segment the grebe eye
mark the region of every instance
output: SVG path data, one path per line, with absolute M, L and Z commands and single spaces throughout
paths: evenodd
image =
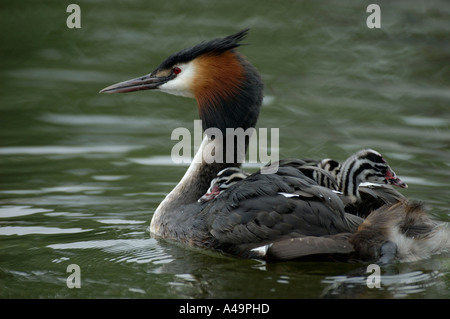
M 178 67 L 175 67 L 172 69 L 173 73 L 177 75 L 177 74 L 181 73 L 182 70 Z

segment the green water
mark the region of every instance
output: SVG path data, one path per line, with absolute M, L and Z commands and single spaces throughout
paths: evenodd
M 241 50 L 261 73 L 265 83 L 265 99 L 258 126 L 264 128 L 280 128 L 280 157 L 317 158 L 331 157 L 340 160 L 360 149 L 370 147 L 382 153 L 409 188 L 401 191 L 408 197 L 425 202 L 434 218 L 449 222 L 450 184 L 450 40 L 450 7 L 446 1 L 377 1 L 381 8 L 381 29 L 368 29 L 366 23 L 368 1 L 285 1 L 281 3 L 256 1 L 76 1 L 81 9 L 81 29 L 69 29 L 66 25 L 68 1 L 19 1 L 3 3 L 0 8 L 0 23 L 2 34 L 0 75 L 0 298 L 311 298 L 328 297 L 351 298 L 450 298 L 450 260 L 448 256 L 436 256 L 426 261 L 382 267 L 381 288 L 367 288 L 365 265 L 338 263 L 309 263 L 289 262 L 273 264 L 229 258 L 151 238 L 147 230 L 152 214 L 160 202 L 181 178 L 187 166 L 172 164 L 170 153 L 176 142 L 170 139 L 172 130 L 178 127 L 192 128 L 197 111 L 194 100 L 149 91 L 122 95 L 99 95 L 97 91 L 111 84 L 148 73 L 171 53 L 212 38 L 228 35 L 247 27 L 251 28 L 247 43 Z M 79 264 L 81 288 L 67 288 L 69 264 Z

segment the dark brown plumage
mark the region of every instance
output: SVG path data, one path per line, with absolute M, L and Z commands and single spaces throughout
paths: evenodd
M 351 235 L 349 239 L 350 243 L 354 245 L 356 257 L 362 260 L 378 262 L 379 263 L 389 263 L 395 260 L 406 261 L 414 261 L 427 258 L 433 254 L 445 252 L 450 252 L 450 232 L 448 223 L 433 221 L 421 203 L 402 201 L 390 206 L 384 206 L 371 213 L 358 228 L 357 232 Z

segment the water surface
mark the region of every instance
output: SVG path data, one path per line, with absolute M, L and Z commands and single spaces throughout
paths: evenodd
M 450 89 L 449 58 L 450 8 L 445 1 L 380 1 L 382 29 L 367 29 L 367 1 L 340 2 L 334 1 L 285 1 L 281 4 L 257 1 L 81 1 L 82 29 L 67 29 L 66 4 L 55 1 L 34 5 L 17 1 L 3 4 L 0 13 L 2 36 L 0 75 L 0 297 L 7 298 L 402 298 L 450 298 L 449 256 L 436 256 L 426 261 L 391 265 L 382 268 L 381 288 L 367 288 L 365 264 L 290 262 L 268 264 L 258 261 L 236 259 L 151 238 L 147 229 L 153 212 L 164 197 L 180 179 L 187 167 L 173 164 L 169 155 L 176 142 L 170 139 L 172 130 L 178 127 L 192 128 L 197 115 L 195 101 L 154 92 L 140 92 L 124 95 L 99 95 L 97 91 L 111 84 L 148 73 L 171 53 L 209 39 L 230 34 L 248 27 L 252 30 L 241 50 L 260 71 L 265 83 L 265 99 L 258 126 L 264 128 L 280 128 L 280 157 L 318 158 L 331 157 L 340 160 L 360 149 L 370 147 L 382 153 L 409 188 L 401 191 L 408 197 L 425 202 L 434 218 L 449 222 L 450 184 Z M 78 264 L 81 270 L 81 288 L 69 289 L 66 284 L 69 264 Z

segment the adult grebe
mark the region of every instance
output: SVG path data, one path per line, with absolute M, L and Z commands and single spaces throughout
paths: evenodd
M 263 84 L 257 71 L 236 49 L 249 30 L 244 30 L 232 35 L 203 43 L 171 55 L 150 74 L 109 86 L 99 92 L 104 93 L 119 93 L 153 89 L 172 94 L 196 98 L 203 129 L 218 128 L 224 135 L 223 141 L 207 133 L 190 166 L 178 185 L 168 194 L 153 214 L 150 230 L 154 235 L 196 246 L 210 248 L 234 255 L 250 258 L 265 258 L 268 250 L 272 256 L 277 256 L 276 246 L 282 248 L 280 259 L 296 258 L 304 255 L 346 253 L 353 250 L 346 239 L 349 233 L 355 232 L 363 219 L 345 212 L 341 199 L 331 190 L 321 186 L 291 165 L 280 166 L 276 174 L 254 174 L 235 184 L 214 201 L 198 202 L 199 198 L 206 192 L 212 179 L 223 169 L 229 167 L 239 167 L 245 152 L 235 151 L 230 163 L 225 146 L 234 136 L 227 135 L 227 128 L 246 130 L 255 126 L 263 97 Z M 223 153 L 223 161 L 211 161 L 211 150 L 215 151 L 214 155 Z M 276 243 L 298 238 L 294 245 L 271 245 Z M 279 193 L 294 195 L 286 196 Z

